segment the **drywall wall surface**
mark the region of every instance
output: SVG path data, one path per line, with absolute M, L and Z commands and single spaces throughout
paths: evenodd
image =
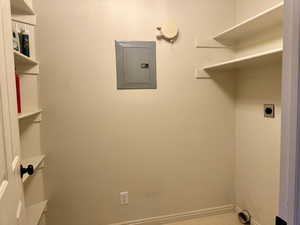
M 259 33 L 249 37 L 243 40 L 235 46 L 235 50 L 236 52 L 235 57 L 242 57 L 269 51 L 271 50 L 283 48 L 283 38 L 282 40 L 283 34 L 282 25 L 278 25 L 271 27 L 267 30 L 266 29 L 263 33 Z
M 249 210 L 258 224 L 265 225 L 271 225 L 275 223 L 275 217 L 278 212 L 280 152 L 281 105 L 281 75 L 282 67 L 281 63 L 272 63 L 272 64 L 240 71 L 237 73 L 236 88 L 237 86 L 236 101 L 236 203 L 239 208 Z M 238 46 L 236 50 L 236 56 L 243 56 L 275 49 L 282 48 L 282 27 L 275 26 L 261 33 L 242 41 Z M 267 0 L 261 1 L 252 1 L 236 0 L 237 23 L 273 6 L 280 2 Z M 275 104 L 275 118 L 264 118 L 264 104 Z
M 252 1 L 246 0 L 236 0 L 236 23 L 240 23 L 247 19 L 256 15 L 280 3 L 284 1 L 282 0 L 250 0 Z
M 252 214 L 253 218 L 261 225 L 272 225 L 278 210 L 279 181 L 280 153 L 280 137 L 281 103 L 281 65 L 271 65 L 266 68 L 266 66 L 241 72 L 237 76 L 237 91 L 236 114 L 236 139 L 237 143 L 236 148 L 236 202 L 238 207 L 249 210 Z M 264 118 L 264 104 L 275 104 L 275 118 Z
M 39 58 L 41 62 L 41 84 L 43 115 L 42 132 L 42 145 L 47 153 L 47 190 L 49 201 L 47 217 L 49 225 L 77 225 L 106 224 L 220 206 L 234 203 L 235 98 L 235 82 L 232 76 L 221 76 L 213 80 L 208 79 L 198 80 L 194 78 L 194 68 L 207 62 L 231 56 L 225 49 L 196 49 L 194 45 L 195 37 L 210 37 L 225 28 L 234 24 L 234 0 L 190 0 L 183 2 L 179 0 L 68 0 L 60 1 L 51 1 L 37 1 Z M 172 45 L 163 41 L 157 41 L 157 70 L 158 88 L 154 90 L 125 90 L 121 91 L 116 89 L 115 40 L 151 41 L 155 40 L 157 26 L 170 19 L 175 20 L 180 28 L 180 35 L 178 41 Z M 129 191 L 129 205 L 120 205 L 119 192 Z

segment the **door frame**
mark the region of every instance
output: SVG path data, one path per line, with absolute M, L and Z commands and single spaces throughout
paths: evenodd
M 300 153 L 300 72 L 300 0 L 285 0 L 284 13 L 284 38 L 283 64 L 282 87 L 282 124 L 281 147 L 280 191 L 279 202 L 279 217 L 286 221 L 288 225 L 300 225 Z

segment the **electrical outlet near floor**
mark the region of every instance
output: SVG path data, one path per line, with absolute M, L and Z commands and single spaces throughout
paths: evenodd
M 120 204 L 123 205 L 127 205 L 129 202 L 129 193 L 127 192 L 120 192 Z

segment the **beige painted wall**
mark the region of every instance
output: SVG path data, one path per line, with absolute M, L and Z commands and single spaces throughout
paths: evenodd
M 262 69 L 260 68 L 241 72 L 237 77 L 237 93 L 236 116 L 236 139 L 237 143 L 236 152 L 236 198 L 237 204 L 240 208 L 249 210 L 260 224 L 265 225 L 272 225 L 277 214 L 278 207 L 279 169 L 280 145 L 280 128 L 281 106 L 280 100 L 281 80 L 281 65 L 272 66 Z M 263 115 L 263 104 L 276 104 L 276 119 L 266 119 Z
M 240 71 L 237 75 L 236 86 L 237 90 L 236 97 L 236 202 L 238 207 L 249 210 L 256 221 L 263 225 L 273 225 L 275 217 L 278 213 L 279 177 L 280 140 L 281 98 L 281 65 L 266 65 L 262 67 L 249 70 Z M 278 47 L 282 47 L 282 27 L 275 27 L 270 30 L 265 30 L 263 34 L 252 37 L 240 44 L 237 50 L 237 55 L 244 55 L 267 50 Z M 236 0 L 237 22 L 241 22 L 245 18 L 253 16 L 257 13 L 269 8 L 281 1 L 274 0 L 254 1 Z M 265 119 L 263 113 L 263 104 L 276 104 L 276 119 Z
M 183 2 L 179 0 L 67 0 L 61 1 L 37 1 L 38 17 L 38 41 L 40 50 L 42 103 L 44 110 L 42 128 L 42 146 L 48 154 L 47 183 L 49 199 L 48 225 L 97 225 L 200 209 L 234 203 L 234 188 L 235 110 L 234 106 L 235 80 L 230 76 L 219 77 L 214 80 L 194 80 L 194 67 L 213 61 L 217 61 L 230 55 L 224 50 L 199 50 L 194 47 L 194 37 L 209 37 L 234 23 L 234 0 L 190 0 Z M 174 19 L 180 27 L 181 35 L 177 43 L 173 45 L 157 42 L 158 90 L 144 90 L 116 91 L 114 40 L 155 40 L 155 28 L 167 19 Z M 129 206 L 120 206 L 118 194 L 122 191 L 129 191 Z
M 281 3 L 283 0 L 250 0 L 252 1 L 246 0 L 236 0 L 236 22 L 239 23 L 257 14 L 262 12 L 267 9 L 276 5 L 277 4 Z

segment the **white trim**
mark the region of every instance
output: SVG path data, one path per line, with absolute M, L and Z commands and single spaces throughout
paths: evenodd
M 16 156 L 13 161 L 12 164 L 12 171 L 15 172 L 18 166 L 20 161 L 20 157 L 18 156 Z
M 111 225 L 141 225 L 139 224 L 148 225 L 154 225 L 158 224 L 167 223 L 183 220 L 186 220 L 201 217 L 213 215 L 217 215 L 232 212 L 234 211 L 234 205 L 226 205 L 222 206 L 211 208 L 204 209 L 193 211 L 186 212 L 167 215 L 155 217 L 141 219 L 121 222 L 110 224 Z
M 251 217 L 251 225 L 261 225 L 253 216 L 252 214 Z M 242 209 L 238 206 L 235 207 L 235 212 L 238 213 L 242 211 Z
M 22 201 L 19 201 L 17 210 L 16 215 L 17 220 L 20 220 L 22 213 L 23 209 L 23 205 Z
M 0 186 L 0 201 L 2 198 L 3 197 L 8 185 L 8 181 L 5 180 L 5 182 L 4 180 Z

